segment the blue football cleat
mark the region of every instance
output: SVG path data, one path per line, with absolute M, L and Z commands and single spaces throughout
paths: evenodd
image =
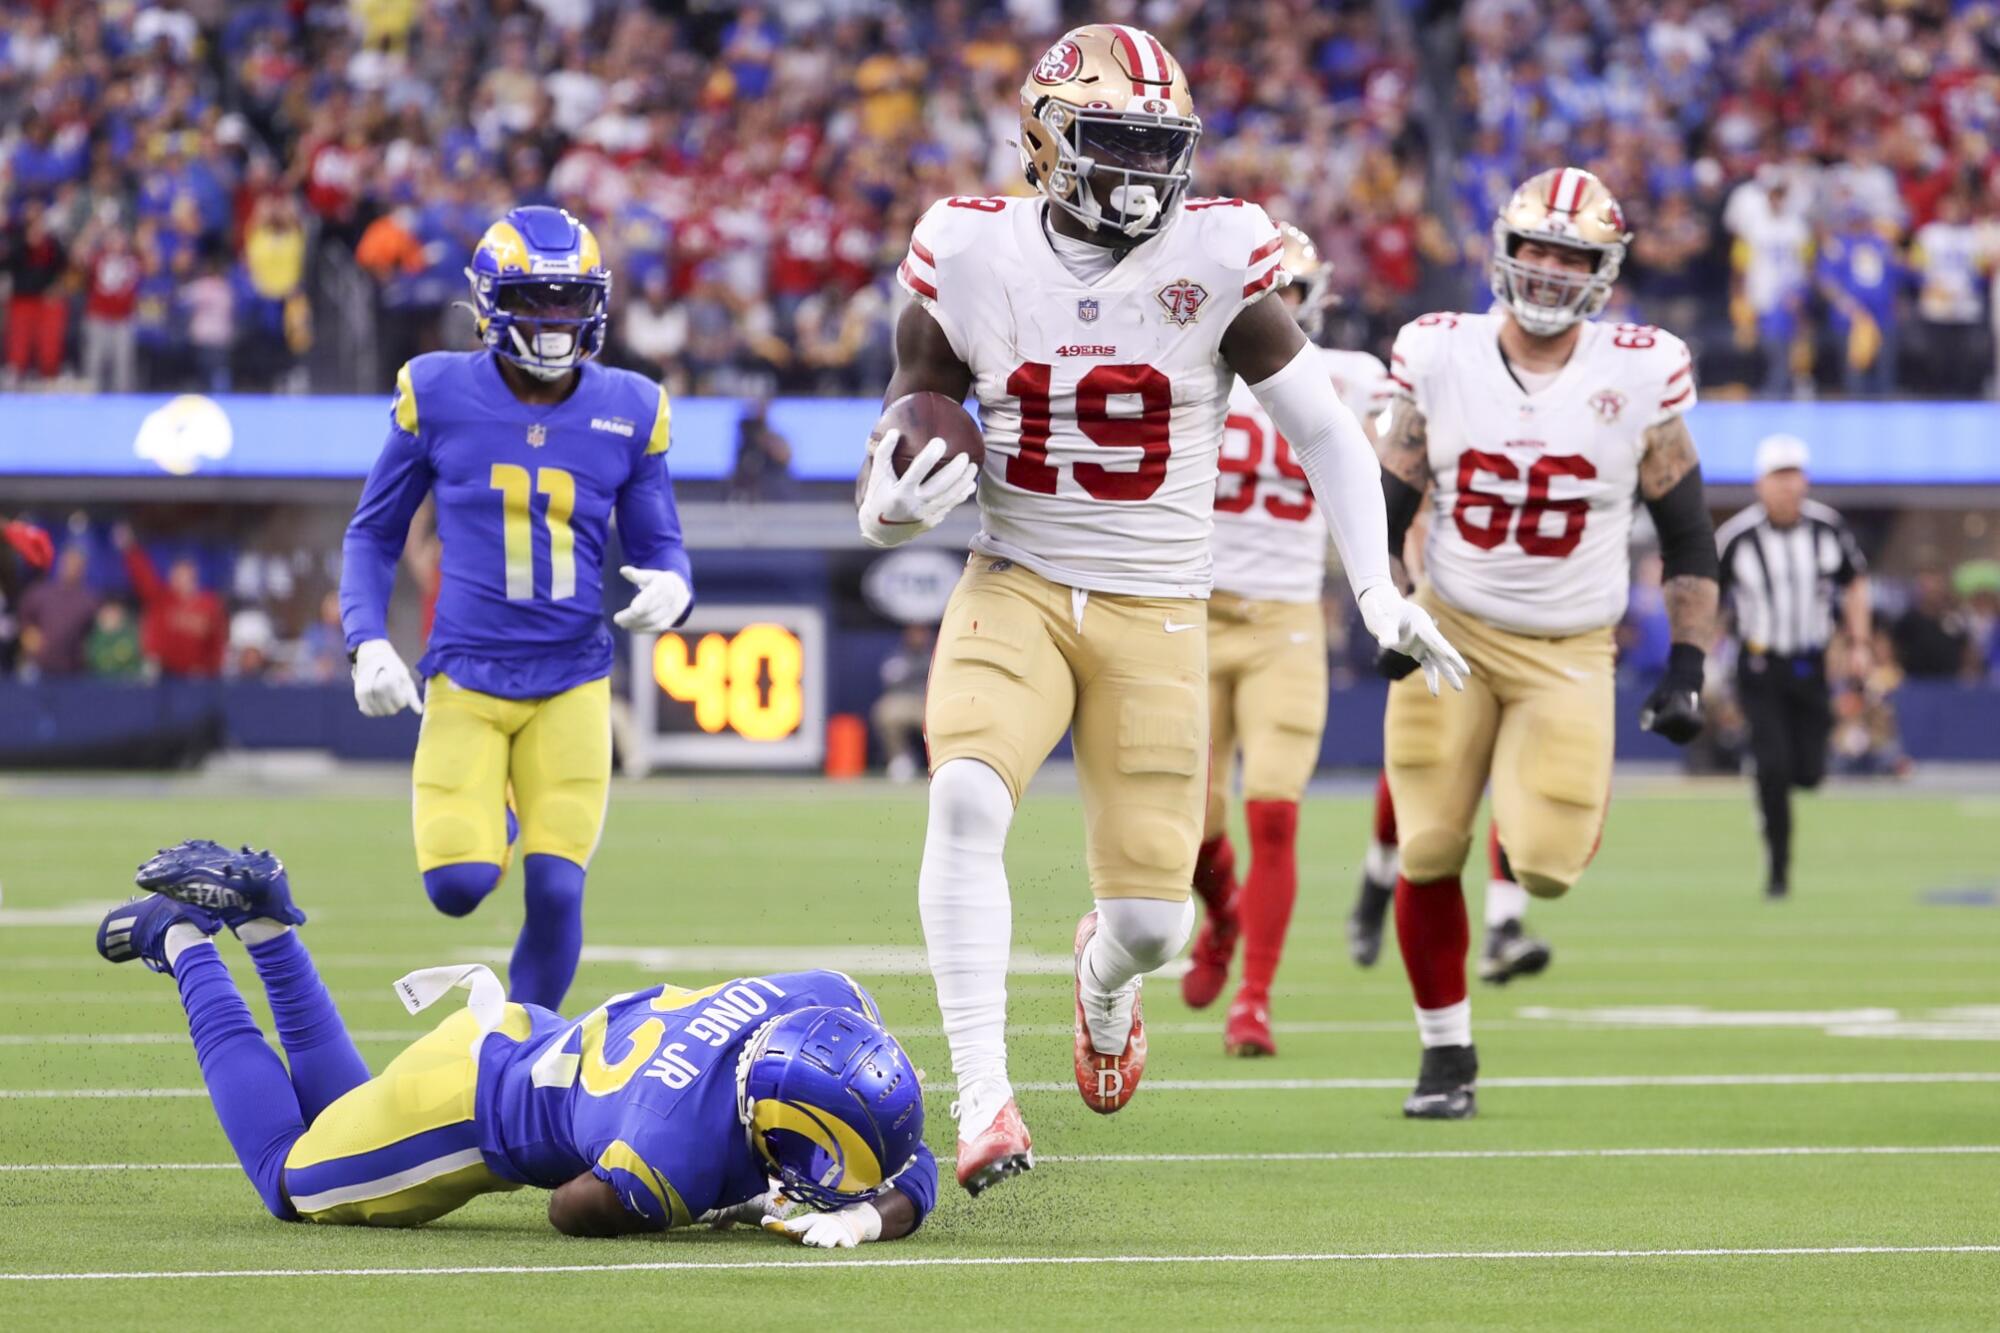
M 101 956 L 113 963 L 123 963 L 138 959 L 155 972 L 172 974 L 164 953 L 164 940 L 169 927 L 184 920 L 209 936 L 221 930 L 222 922 L 216 915 L 202 908 L 155 895 L 144 895 L 111 909 L 97 929 L 96 946 Z
M 269 851 L 229 850 L 211 840 L 195 839 L 164 849 L 140 866 L 134 879 L 138 886 L 167 898 L 212 912 L 233 931 L 252 919 L 266 918 L 294 926 L 304 924 L 308 917 L 293 903 L 283 863 Z

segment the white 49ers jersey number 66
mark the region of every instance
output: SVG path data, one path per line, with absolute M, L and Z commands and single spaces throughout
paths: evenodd
M 1412 398 L 1426 421 L 1433 510 L 1424 560 L 1433 590 L 1450 605 L 1512 632 L 1557 638 L 1614 624 L 1624 615 L 1629 585 L 1628 545 L 1646 430 L 1690 408 L 1696 401 L 1689 351 L 1679 337 L 1651 326 L 1584 323 L 1574 352 L 1555 380 L 1530 395 L 1510 372 L 1498 345 L 1501 314 L 1428 314 L 1400 330 L 1389 370 L 1393 392 Z
M 1087 590 L 1145 596 L 1206 597 L 1211 586 L 1210 530 L 1219 452 L 1233 376 L 1219 355 L 1221 338 L 1238 311 L 1279 285 L 1280 236 L 1262 209 L 1237 199 L 1188 200 L 1163 230 L 1134 249 L 1096 283 L 1082 282 L 1057 258 L 1045 233 L 1040 199 L 950 198 L 933 205 L 918 223 L 898 280 L 929 309 L 974 380 L 987 447 L 979 492 L 983 524 L 974 549 L 1017 562 L 1054 582 Z
M 1220 465 L 1221 476 L 1215 503 L 1213 546 L 1216 590 L 1255 600 L 1317 603 L 1323 591 L 1328 536 L 1326 521 L 1290 448 L 1248 386 L 1239 380 L 1232 392 Z M 1380 358 L 1364 352 L 1321 348 L 1321 359 L 1343 402 L 1362 421 L 1372 421 L 1387 403 L 1389 387 Z

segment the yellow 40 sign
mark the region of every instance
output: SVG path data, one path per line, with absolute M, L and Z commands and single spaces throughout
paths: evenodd
M 791 735 L 800 727 L 804 712 L 803 683 L 805 656 L 799 636 L 782 625 L 762 622 L 746 625 L 732 634 L 708 632 L 691 645 L 680 633 L 665 633 L 655 642 L 652 671 L 657 684 L 670 698 L 691 705 L 696 726 L 710 734 L 730 731 L 751 741 L 776 741 Z

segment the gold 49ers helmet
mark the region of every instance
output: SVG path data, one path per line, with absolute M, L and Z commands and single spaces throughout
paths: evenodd
M 1544 336 L 1554 335 L 1601 311 L 1609 298 L 1631 238 L 1622 209 L 1601 180 L 1588 171 L 1568 167 L 1541 172 L 1519 187 L 1500 213 L 1493 226 L 1492 292 L 1527 332 Z M 1589 253 L 1594 265 L 1587 274 L 1522 262 L 1515 256 L 1525 241 Z
M 1289 222 L 1277 222 L 1282 242 L 1280 266 L 1287 275 L 1286 289 L 1299 291 L 1301 298 L 1293 309 L 1295 319 L 1309 339 L 1317 339 L 1325 324 L 1333 266 L 1320 255 L 1314 242 L 1302 229 Z
M 1093 24 L 1072 29 L 1038 60 L 1021 87 L 1021 152 L 1025 177 L 1049 200 L 1081 220 L 1093 233 L 1108 229 L 1138 240 L 1162 230 L 1191 180 L 1190 163 L 1201 128 L 1182 67 L 1149 32 L 1125 25 Z

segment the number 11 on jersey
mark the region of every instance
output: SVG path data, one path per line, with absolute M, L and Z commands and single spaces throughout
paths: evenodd
M 537 469 L 532 478 L 529 470 L 519 465 L 495 463 L 490 470 L 490 488 L 500 491 L 503 508 L 503 540 L 506 596 L 510 600 L 531 600 L 534 595 L 533 566 L 532 493 L 546 495 L 545 519 L 549 533 L 551 565 L 550 599 L 563 601 L 576 595 L 574 536 L 569 521 L 575 506 L 575 479 L 568 470 L 550 467 Z

